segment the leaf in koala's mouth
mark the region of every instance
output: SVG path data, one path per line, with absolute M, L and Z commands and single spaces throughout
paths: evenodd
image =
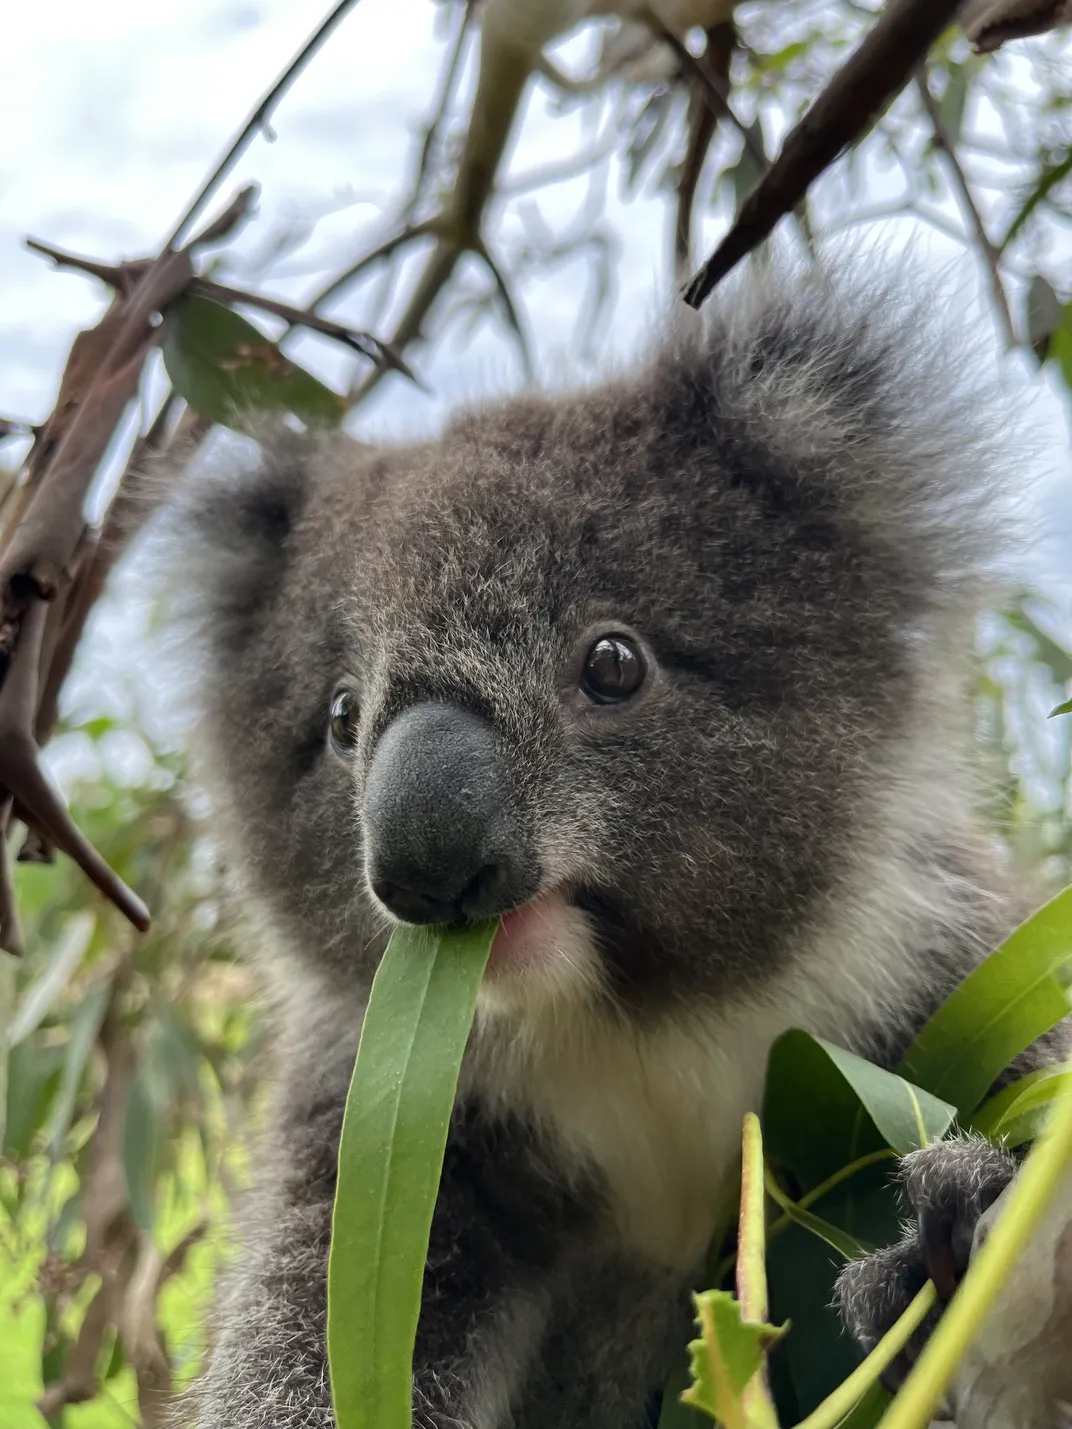
M 328 1275 L 328 1346 L 330 1377 L 337 1429 L 410 1429 L 412 1412 L 412 1362 L 429 1236 L 460 1067 L 497 923 L 451 931 L 399 925 L 394 930 L 373 982 L 346 1107 L 340 1145 Z

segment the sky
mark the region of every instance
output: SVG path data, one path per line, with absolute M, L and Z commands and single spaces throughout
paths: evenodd
M 104 291 L 80 275 L 56 271 L 23 247 L 27 235 L 107 261 L 153 253 L 252 106 L 323 16 L 325 0 L 102 0 L 96 5 L 56 0 L 5 6 L 3 55 L 0 59 L 0 413 L 36 421 L 48 414 L 70 339 L 102 312 Z M 273 120 L 274 142 L 256 139 L 222 193 L 221 202 L 249 179 L 262 186 L 258 213 L 237 244 L 244 282 L 300 302 L 346 261 L 385 234 L 401 177 L 411 171 L 419 128 L 429 112 L 445 38 L 445 7 L 428 0 L 361 0 L 285 97 Z M 484 323 L 467 345 L 457 337 L 418 359 L 432 395 L 390 378 L 361 414 L 360 433 L 378 439 L 431 433 L 455 403 L 517 388 L 523 380 L 514 345 L 498 324 Z M 642 344 L 644 331 L 670 299 L 666 196 L 648 192 L 625 201 L 613 173 L 606 192 L 605 232 L 617 250 L 616 283 L 600 348 L 602 360 L 616 362 Z M 1035 448 L 1023 471 L 1047 538 L 1032 557 L 1034 575 L 1072 610 L 1065 570 L 1072 550 L 1067 405 L 1018 358 L 1006 366 L 1008 380 L 1030 404 Z M 576 339 L 590 327 L 591 265 L 584 256 L 521 284 L 520 294 L 540 373 L 558 382 L 576 366 Z M 974 258 L 957 244 L 921 225 L 902 222 L 873 227 L 866 237 L 874 259 L 906 249 L 948 288 L 950 305 L 977 311 L 981 343 L 992 346 L 992 325 Z M 137 616 L 120 590 L 93 625 L 72 689 L 88 700 L 122 674 L 138 690 L 140 662 L 131 632 Z M 569 156 L 584 142 L 584 111 L 563 112 L 542 86 L 527 114 L 509 165 L 513 176 Z M 580 181 L 560 185 L 538 195 L 539 219 L 553 232 L 567 233 L 585 199 Z M 354 361 L 320 338 L 301 343 L 300 358 L 329 381 L 347 381 Z M 266 272 L 258 270 L 273 239 L 307 229 L 307 243 Z M 515 251 L 523 229 L 516 204 L 493 239 L 505 254 Z M 561 63 L 581 67 L 594 42 L 591 31 L 561 48 Z M 724 219 L 715 213 L 705 218 L 701 248 L 716 240 Z M 336 310 L 356 323 L 364 316 L 360 296 Z M 890 181 L 877 172 L 868 178 L 878 198 Z

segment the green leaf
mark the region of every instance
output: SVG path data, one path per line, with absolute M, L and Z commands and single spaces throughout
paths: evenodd
M 900 1070 L 906 1076 L 957 1107 L 962 1117 L 968 1118 L 1016 1056 L 1070 1013 L 1066 988 L 1072 969 L 1072 891 L 1070 887 L 1055 897 L 1018 928 L 959 986 L 927 1022 L 905 1055 Z
M 1030 282 L 1026 297 L 1026 328 L 1028 339 L 1040 363 L 1049 356 L 1051 339 L 1054 333 L 1061 325 L 1063 318 L 1063 307 L 1060 299 L 1050 283 L 1037 273 Z
M 1072 713 L 1072 699 L 1068 699 L 1059 704 L 1050 711 L 1047 717 L 1052 718 L 1061 715 Z
M 949 66 L 947 81 L 939 105 L 939 115 L 945 132 L 955 142 L 959 141 L 969 90 L 969 80 L 974 67 L 969 64 L 953 64 Z
M 1060 161 L 1044 170 L 1037 184 L 1012 221 L 1000 245 L 999 251 L 1004 250 L 1016 236 L 1035 210 L 1045 199 L 1053 188 L 1072 172 L 1072 148 Z
M 1000 1141 L 1009 1146 L 1017 1146 L 1034 1139 L 1045 1120 L 1052 1102 L 1072 1080 L 1072 1073 L 1060 1065 L 1037 1070 L 1004 1088 L 980 1108 L 972 1118 L 969 1129 L 995 1141 Z
M 1072 679 L 1072 655 L 1043 629 L 1023 607 L 1005 611 L 1002 616 L 1006 623 L 1022 634 L 1026 635 L 1036 647 L 1037 658 L 1048 670 L 1057 684 L 1062 685 Z
M 860 1104 L 885 1142 L 901 1155 L 928 1145 L 946 1134 L 955 1116 L 955 1108 L 892 1072 L 879 1068 L 850 1052 L 795 1028 L 784 1034 L 773 1044 L 769 1064 L 765 1117 L 776 1115 L 781 1123 L 788 1108 L 783 1099 L 789 1086 L 796 1084 L 790 1100 L 795 1103 L 802 1094 L 810 1101 L 811 1112 L 798 1134 L 810 1135 L 818 1118 L 814 1109 L 821 1106 L 826 1117 L 826 1094 L 839 1082 L 845 1085 L 837 1088 L 837 1103 L 844 1109 L 847 1101 Z M 859 1154 L 853 1147 L 853 1155 L 840 1155 L 839 1165 Z
M 686 1405 L 705 1412 L 717 1421 L 728 1426 L 747 1423 L 739 1398 L 764 1362 L 766 1350 L 786 1332 L 788 1326 L 779 1327 L 743 1319 L 738 1301 L 729 1291 L 709 1290 L 693 1296 L 702 1337 L 689 1343 L 692 1383 L 681 1397 Z
M 52 1105 L 46 1129 L 50 1155 L 56 1156 L 62 1149 L 61 1144 L 68 1131 L 85 1068 L 104 1017 L 112 991 L 111 980 L 107 979 L 88 990 L 70 1023 L 60 1083 Z
M 803 1195 L 837 1176 L 848 1165 L 885 1148 L 885 1131 L 899 1145 L 918 1143 L 920 1123 L 928 1139 L 941 1135 L 951 1122 L 954 1110 L 863 1061 L 795 1030 L 778 1039 L 771 1051 L 763 1108 L 764 1141 L 769 1161 L 783 1171 Z M 852 1370 L 857 1359 L 831 1306 L 834 1280 L 851 1245 L 888 1245 L 899 1237 L 900 1214 L 887 1160 L 875 1160 L 829 1190 L 768 1246 L 767 1262 L 773 1320 L 789 1319 L 794 1326 L 772 1364 L 772 1384 L 783 1423 L 795 1422 L 812 1411 Z M 818 1211 L 822 1214 L 805 1229 L 800 1222 Z M 886 1130 L 877 1129 L 875 1115 Z
M 164 1133 L 160 1111 L 146 1078 L 137 1074 L 130 1084 L 127 1095 L 122 1148 L 123 1165 L 131 1214 L 138 1228 L 151 1231 L 154 1222 L 155 1204 L 154 1192 Z
M 234 427 L 248 411 L 288 412 L 308 421 L 336 425 L 347 410 L 344 399 L 286 357 L 263 332 L 232 309 L 200 297 L 184 295 L 168 307 L 164 315 L 165 335 L 162 349 L 165 367 L 175 388 L 203 418 Z
M 1049 354 L 1057 363 L 1066 386 L 1072 391 L 1072 309 L 1066 306 L 1064 323 L 1054 332 L 1051 342 Z
M 35 1134 L 39 1130 L 59 1081 L 65 1051 L 61 1046 L 43 1045 L 39 1039 L 30 1039 L 12 1048 L 9 1054 L 5 1122 L 2 1141 L 4 1155 L 23 1159 L 29 1153 Z
M 375 978 L 363 1026 L 343 1123 L 328 1275 L 328 1348 L 333 1401 L 338 1429 L 409 1429 L 411 1422 L 412 1360 L 430 1228 L 460 1066 L 474 1015 L 477 995 L 497 926 L 490 924 L 453 933 L 401 925 L 395 928 Z
M 795 1202 L 781 1190 L 772 1174 L 767 1175 L 767 1192 L 793 1222 L 831 1247 L 847 1260 L 859 1259 L 873 1252 L 874 1246 L 852 1235 Z
M 66 920 L 62 933 L 56 942 L 49 961 L 41 975 L 34 981 L 20 1000 L 10 1027 L 9 1036 L 11 1045 L 17 1045 L 44 1020 L 73 971 L 77 967 L 89 946 L 96 926 L 96 921 L 92 913 L 83 910 Z

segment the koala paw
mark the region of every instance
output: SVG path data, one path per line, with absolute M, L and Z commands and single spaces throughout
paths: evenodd
M 941 1306 L 948 1302 L 968 1265 L 976 1222 L 1012 1179 L 1018 1164 L 1013 1156 L 977 1137 L 963 1137 L 937 1143 L 903 1158 L 899 1170 L 901 1194 L 916 1218 L 900 1242 L 844 1267 L 835 1286 L 835 1303 L 846 1328 L 865 1351 L 870 1350 L 906 1309 L 928 1280 L 934 1281 Z M 895 1390 L 905 1378 L 941 1311 L 935 1308 L 882 1378 L 888 1389 Z

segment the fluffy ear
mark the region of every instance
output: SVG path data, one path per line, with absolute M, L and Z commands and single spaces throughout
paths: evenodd
M 707 444 L 717 448 L 718 460 L 733 484 L 750 489 L 771 520 L 834 522 L 861 553 L 863 577 L 909 617 L 940 607 L 974 608 L 995 574 L 995 552 L 1010 550 L 1008 494 L 1000 475 L 1011 467 L 1014 438 L 1007 399 L 994 376 L 988 380 L 978 338 L 949 317 L 949 298 L 906 273 L 881 288 L 867 275 L 838 266 L 837 275 L 756 262 L 718 292 L 700 320 L 681 326 L 648 374 L 665 440 L 685 459 Z
M 217 433 L 211 447 L 183 468 L 154 473 L 154 480 L 167 480 L 169 489 L 157 534 L 161 573 L 181 604 L 180 619 L 197 627 L 198 643 L 223 655 L 240 651 L 280 590 L 294 533 L 309 500 L 315 438 L 276 423 L 254 426 L 246 437 L 227 432 Z

